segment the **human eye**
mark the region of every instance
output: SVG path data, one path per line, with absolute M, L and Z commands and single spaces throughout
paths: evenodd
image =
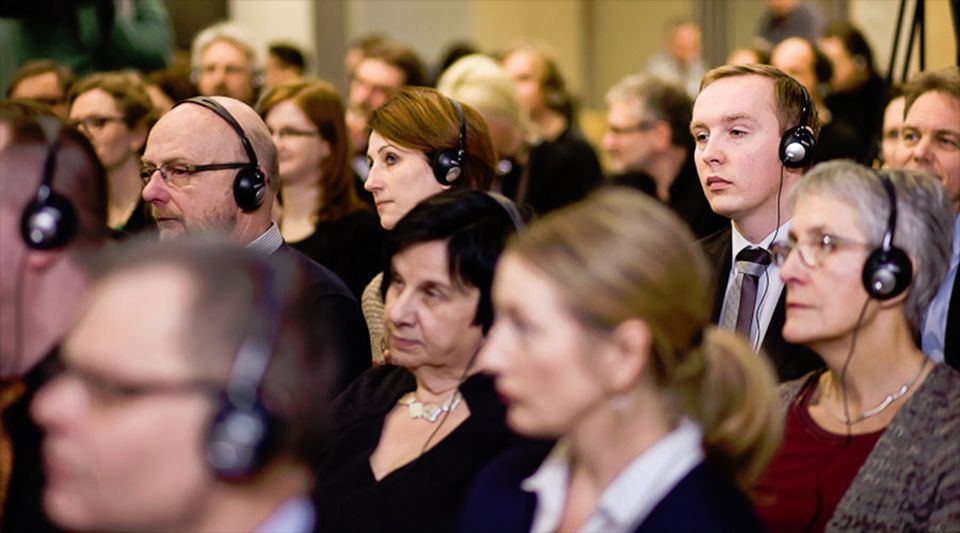
M 822 234 L 818 242 L 819 250 L 822 254 L 827 254 L 833 251 L 836 247 L 838 243 L 838 239 L 836 237 L 829 234 Z
M 950 135 L 941 135 L 938 139 L 938 143 L 948 149 L 953 150 L 960 148 L 960 138 L 955 137 Z
M 90 125 L 93 129 L 100 129 L 104 127 L 107 122 L 107 118 L 95 116 L 87 118 L 85 122 Z
M 736 138 L 741 138 L 747 135 L 747 131 L 741 128 L 731 128 L 729 132 L 730 136 Z
M 399 156 L 392 152 L 387 152 L 384 157 L 384 163 L 389 166 L 392 166 L 398 163 L 400 160 Z
M 693 131 L 692 135 L 696 143 L 701 144 L 707 141 L 708 137 L 707 133 L 703 131 Z
M 919 133 L 917 130 L 910 128 L 903 128 L 901 136 L 902 141 L 906 144 L 914 144 L 919 141 L 920 137 Z
M 140 168 L 140 176 L 141 180 L 145 181 L 149 181 L 158 168 L 154 165 L 148 164 L 143 164 Z
M 188 176 L 193 173 L 193 169 L 190 165 L 184 164 L 173 164 L 165 166 L 164 170 L 166 174 L 172 177 L 184 177 Z

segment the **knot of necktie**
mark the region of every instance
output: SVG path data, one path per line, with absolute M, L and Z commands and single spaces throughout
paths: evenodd
M 755 247 L 749 247 L 740 251 L 736 257 L 736 262 L 737 272 L 757 277 L 761 275 L 766 267 L 771 263 L 771 255 L 766 249 Z

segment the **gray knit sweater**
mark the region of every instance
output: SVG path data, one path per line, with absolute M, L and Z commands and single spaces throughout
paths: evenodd
M 361 309 L 367 324 L 371 346 L 371 354 L 374 365 L 384 364 L 383 351 L 383 340 L 384 332 L 383 325 L 384 303 L 380 292 L 383 277 L 383 273 L 378 273 L 370 282 L 362 293 L 361 302 Z
M 931 531 L 960 532 L 960 373 L 944 364 L 937 364 L 920 387 L 893 418 L 860 469 L 827 525 L 826 531 Z M 794 402 L 809 376 L 782 384 L 779 393 L 785 409 Z

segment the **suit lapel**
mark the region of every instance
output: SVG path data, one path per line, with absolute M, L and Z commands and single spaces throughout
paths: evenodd
M 714 305 L 712 317 L 712 323 L 718 323 L 720 316 L 727 287 L 727 280 L 729 276 L 732 257 L 732 244 L 730 228 L 726 228 L 701 239 L 699 243 L 710 261 L 714 264 L 716 276 L 713 281 L 715 292 Z

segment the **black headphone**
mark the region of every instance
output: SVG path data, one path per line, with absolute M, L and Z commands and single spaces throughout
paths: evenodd
M 38 117 L 38 122 L 48 141 L 48 149 L 45 159 L 41 179 L 34 197 L 25 207 L 22 213 L 20 226 L 22 239 L 29 249 L 38 250 L 49 250 L 62 247 L 69 243 L 77 232 L 77 216 L 74 206 L 66 197 L 53 190 L 53 182 L 56 164 L 56 155 L 60 145 L 61 126 L 58 120 L 51 117 Z
M 897 203 L 895 189 L 888 176 L 880 172 L 874 172 L 882 183 L 889 201 L 890 211 L 887 225 L 882 242 L 881 247 L 874 249 L 867 258 L 863 268 L 862 279 L 865 288 L 870 297 L 877 300 L 885 300 L 893 298 L 905 291 L 912 281 L 913 269 L 912 264 L 906 252 L 893 244 L 897 219 Z
M 213 111 L 232 127 L 236 132 L 240 139 L 244 149 L 248 155 L 249 165 L 239 169 L 235 178 L 233 188 L 234 199 L 239 207 L 244 211 L 255 211 L 262 203 L 266 193 L 266 179 L 261 169 L 254 149 L 241 126 L 225 107 L 211 97 L 200 96 L 180 101 L 177 105 L 188 103 L 199 105 Z
M 462 175 L 464 160 L 466 153 L 466 132 L 467 126 L 464 112 L 462 106 L 456 99 L 448 98 L 454 107 L 456 111 L 460 125 L 459 129 L 457 150 L 443 150 L 434 154 L 432 157 L 431 165 L 436 179 L 442 185 L 450 185 Z
M 258 472 L 273 455 L 278 441 L 279 419 L 263 406 L 260 396 L 260 388 L 266 375 L 280 326 L 283 304 L 279 277 L 266 265 L 255 259 L 254 265 L 261 287 L 256 293 L 249 332 L 239 347 L 230 375 L 230 379 L 221 397 L 219 408 L 208 430 L 206 442 L 206 456 L 208 464 L 218 478 L 227 481 L 241 480 Z
M 802 84 L 796 82 L 802 92 L 803 100 L 800 121 L 798 125 L 785 132 L 781 139 L 779 150 L 779 157 L 783 165 L 789 168 L 803 168 L 809 166 L 813 158 L 816 146 L 816 140 L 808 123 L 810 119 L 812 104 L 809 93 Z

